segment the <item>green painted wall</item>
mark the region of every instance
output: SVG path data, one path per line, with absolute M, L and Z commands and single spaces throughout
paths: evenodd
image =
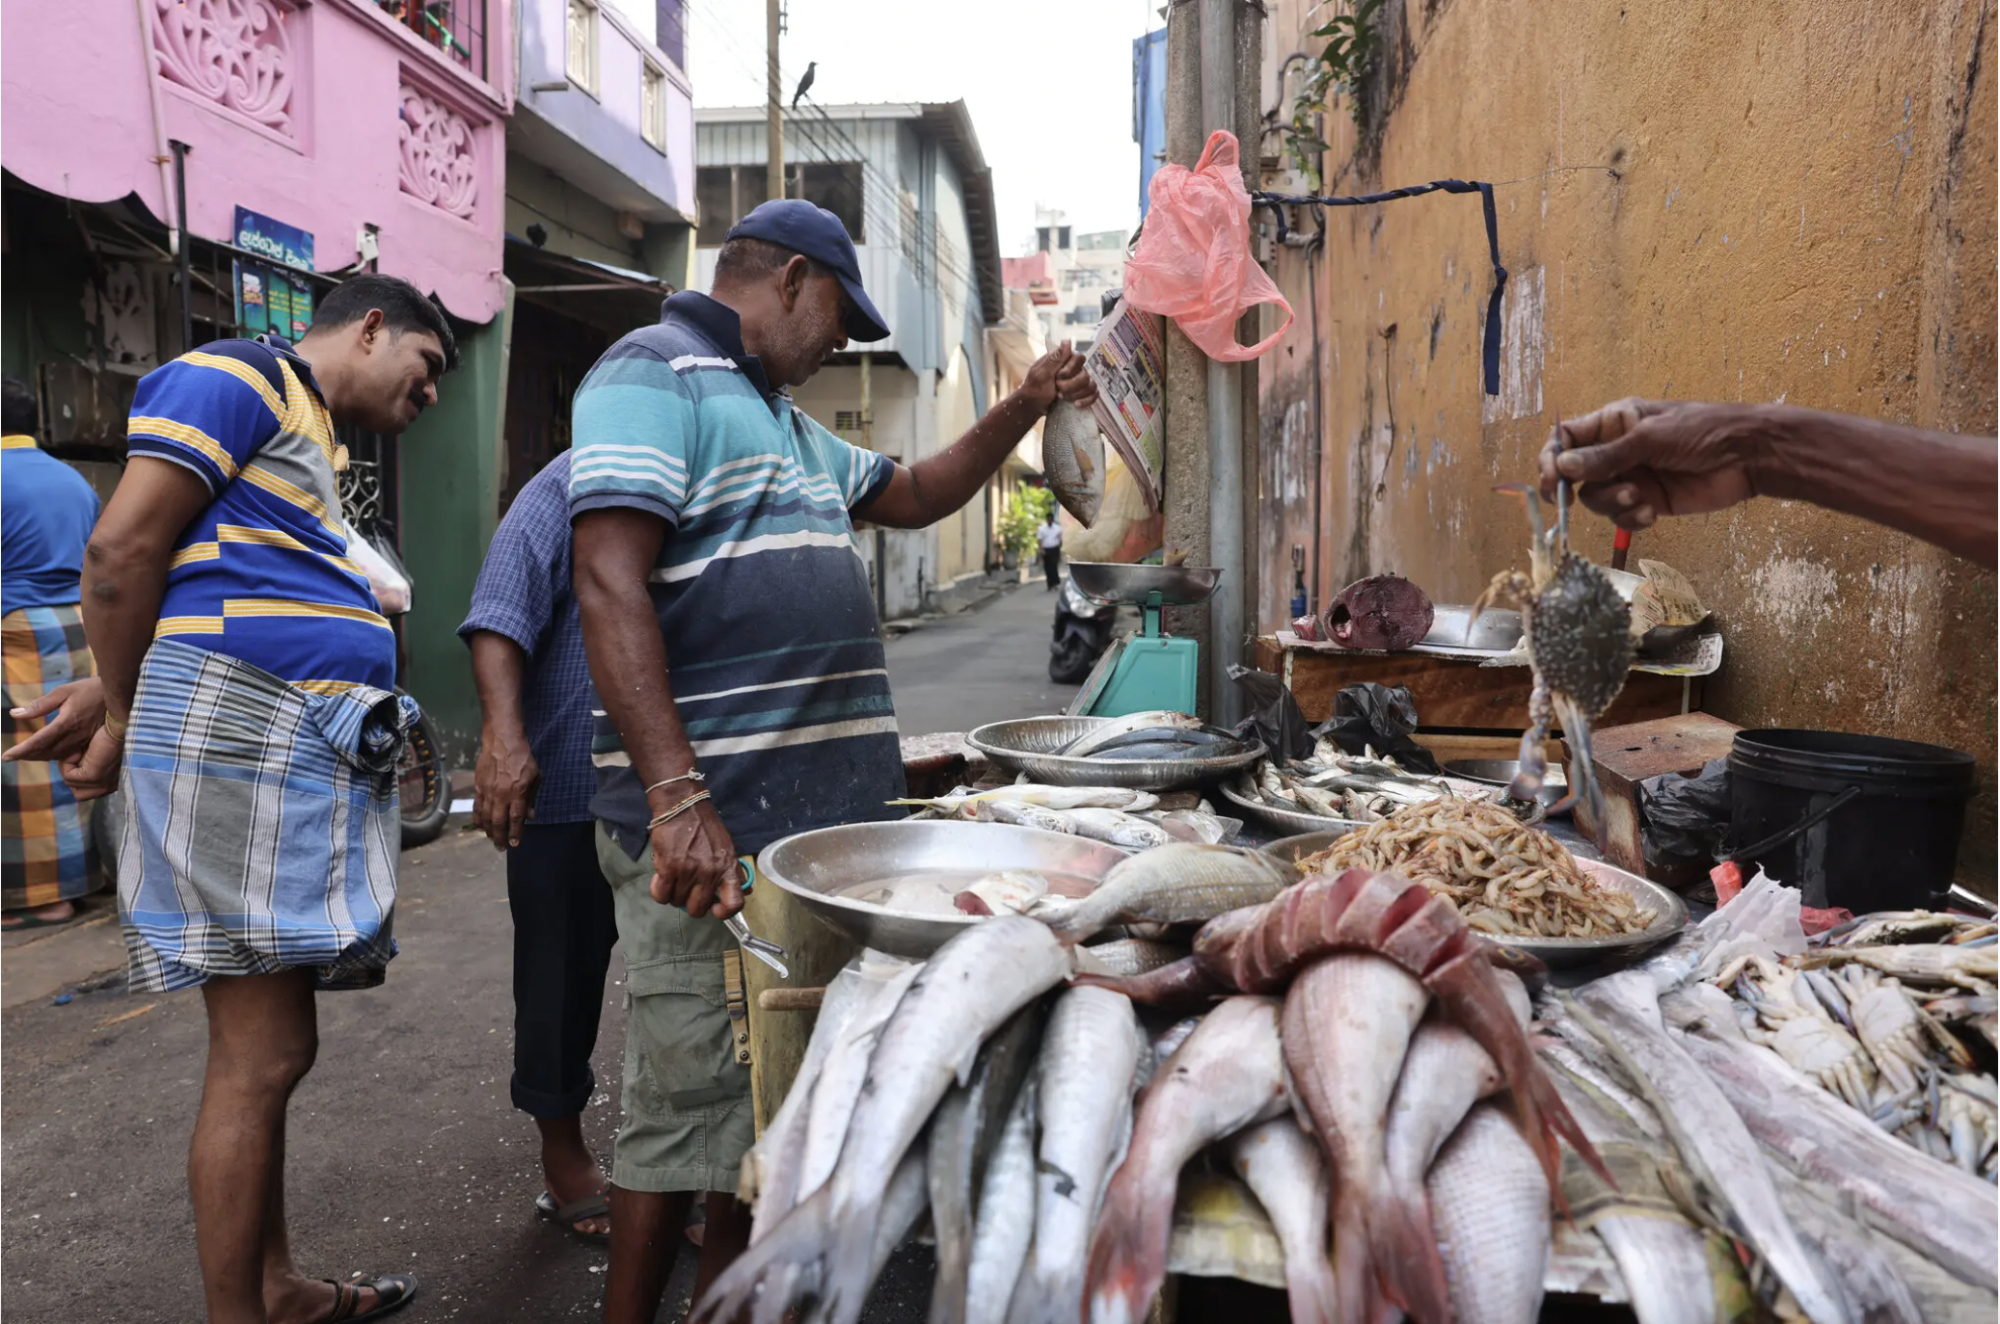
M 459 324 L 460 366 L 440 383 L 439 402 L 399 439 L 401 552 L 414 581 L 413 609 L 403 622 L 408 666 L 406 686 L 436 723 L 450 766 L 470 767 L 476 758 L 480 719 L 467 650 L 455 631 L 465 617 L 475 581 L 497 521 L 499 479 L 504 448 L 505 390 L 513 313 L 513 289 L 509 283 L 501 313 L 484 326 Z
M 549 231 L 548 247 L 553 251 L 629 269 L 638 266 L 638 246 L 618 231 L 615 210 L 604 202 L 565 181 L 545 167 L 511 152 L 507 160 L 506 228 L 510 234 L 525 237 L 529 224 L 539 223 Z

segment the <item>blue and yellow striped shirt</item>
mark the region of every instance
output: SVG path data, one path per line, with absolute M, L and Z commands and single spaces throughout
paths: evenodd
M 183 465 L 203 478 L 215 498 L 186 528 L 172 553 L 156 636 L 241 659 L 310 692 L 336 693 L 361 683 L 389 690 L 395 683 L 395 639 L 360 566 L 350 558 L 335 485 L 333 422 L 307 364 L 278 339 L 214 341 L 163 366 L 140 380 L 128 425 L 129 451 Z

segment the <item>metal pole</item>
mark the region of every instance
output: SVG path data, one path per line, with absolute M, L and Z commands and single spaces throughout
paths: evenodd
M 187 219 L 186 155 L 192 148 L 186 143 L 174 139 L 169 144 L 173 157 L 176 197 L 176 225 L 180 234 L 178 253 L 181 319 L 181 353 L 194 349 L 192 339 L 191 277 Z
M 1241 374 L 1235 365 L 1211 361 L 1207 365 L 1208 429 L 1210 470 L 1209 521 L 1211 558 L 1222 571 L 1216 594 L 1210 599 L 1211 635 L 1208 648 L 1211 721 L 1232 726 L 1241 711 L 1227 667 L 1241 661 L 1244 635 L 1244 572 Z M 1237 129 L 1236 81 L 1238 0 L 1200 0 L 1201 66 L 1201 119 L 1204 132 Z M 1242 149 L 1254 153 L 1258 145 L 1253 142 Z
M 766 0 L 767 16 L 767 201 L 785 197 L 785 172 L 783 147 L 782 94 L 779 54 L 780 24 L 780 0 Z

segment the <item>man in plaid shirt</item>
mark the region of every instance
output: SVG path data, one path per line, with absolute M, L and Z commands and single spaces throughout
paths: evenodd
M 592 717 L 578 606 L 571 592 L 568 492 L 572 455 L 564 451 L 514 498 L 489 547 L 460 635 L 469 643 L 484 720 L 475 784 L 475 821 L 507 855 L 508 894 L 514 923 L 515 1063 L 510 1092 L 514 1106 L 534 1118 L 541 1133 L 545 1189 L 536 1202 L 541 1214 L 593 1240 L 604 1241 L 609 1225 L 604 1179 L 582 1136 L 580 1114 L 596 1088 L 590 1061 L 597 1037 L 609 954 L 617 938 L 611 891 L 598 866 L 590 802 L 596 788 L 590 753 Z

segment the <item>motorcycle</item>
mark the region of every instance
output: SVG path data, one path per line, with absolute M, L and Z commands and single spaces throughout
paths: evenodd
M 1065 578 L 1057 598 L 1048 673 L 1052 681 L 1063 684 L 1081 684 L 1088 676 L 1111 641 L 1117 611 L 1116 604 L 1094 602 L 1076 588 L 1073 579 Z

